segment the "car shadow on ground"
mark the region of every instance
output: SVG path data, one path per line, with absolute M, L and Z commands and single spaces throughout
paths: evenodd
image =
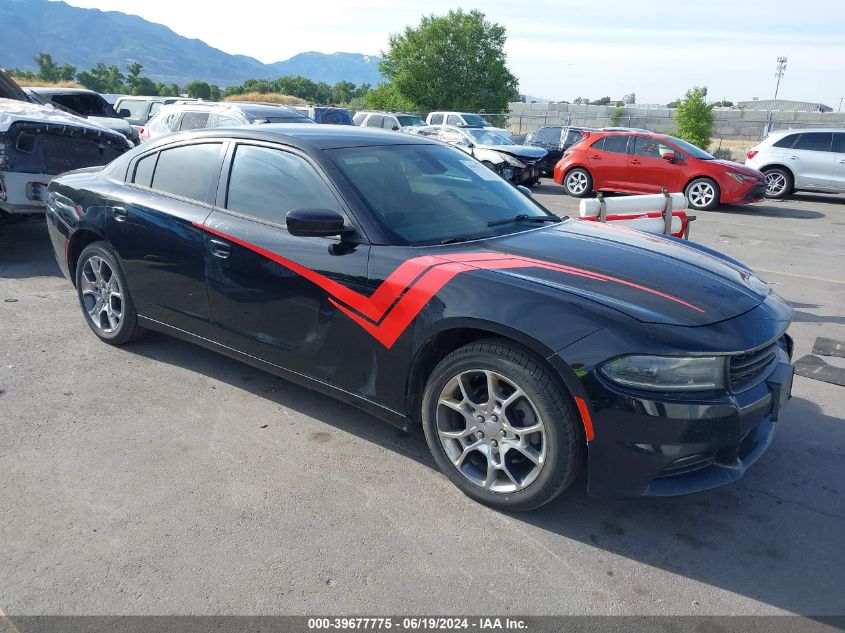
M 52 247 L 45 222 L 39 218 L 39 221 L 19 223 L 0 223 L 0 278 L 27 278 L 43 276 L 63 277 L 52 251 Z
M 827 215 L 821 212 L 801 209 L 797 209 L 785 206 L 776 206 L 776 204 L 768 201 L 749 205 L 720 205 L 708 213 L 727 213 L 734 215 L 786 218 L 797 219 L 804 219 L 808 220 L 825 218 Z
M 550 505 L 532 512 L 508 514 L 517 521 L 618 556 L 664 570 L 786 610 L 807 615 L 837 614 L 842 612 L 841 587 L 845 585 L 843 530 L 845 526 L 845 486 L 841 480 L 845 426 L 842 420 L 824 414 L 812 401 L 795 397 L 770 450 L 739 482 L 713 491 L 677 498 L 622 500 L 595 499 L 587 496 L 585 475 Z M 406 434 L 357 409 L 205 349 L 159 334 L 151 334 L 147 339 L 124 349 L 151 359 L 181 367 L 234 386 L 394 452 L 437 471 L 419 428 Z M 632 592 L 649 596 L 647 587 L 638 585 L 634 576 Z M 466 513 L 475 512 L 475 503 L 466 498 Z M 614 576 L 614 562 L 607 562 L 607 578 Z M 559 548 L 565 551 L 566 540 L 559 541 Z

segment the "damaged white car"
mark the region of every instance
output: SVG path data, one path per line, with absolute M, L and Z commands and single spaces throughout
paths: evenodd
M 36 105 L 28 102 L 23 92 L 0 69 L 0 216 L 43 213 L 45 208 L 46 187 L 55 175 L 79 168 L 104 165 L 128 150 L 132 145 L 120 134 L 49 106 Z

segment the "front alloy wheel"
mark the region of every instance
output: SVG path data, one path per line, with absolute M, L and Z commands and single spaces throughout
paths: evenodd
M 569 195 L 580 198 L 588 196 L 592 191 L 593 184 L 591 175 L 585 169 L 579 168 L 575 168 L 565 175 L 563 182 L 565 189 Z
M 506 377 L 494 371 L 478 369 L 460 373 L 450 380 L 439 394 L 436 416 L 437 432 L 441 445 L 455 468 L 470 482 L 484 489 L 496 492 L 514 492 L 525 488 L 536 480 L 544 465 L 547 447 L 545 425 L 534 404 L 523 390 Z
M 716 207 L 719 203 L 720 192 L 717 184 L 712 180 L 708 178 L 698 178 L 690 183 L 685 192 L 690 208 L 697 210 L 710 210 Z
M 584 447 L 584 437 L 569 396 L 559 377 L 539 358 L 535 357 L 526 350 L 504 339 L 486 339 L 467 344 L 447 355 L 434 369 L 427 382 L 422 401 L 422 421 L 427 443 L 440 469 L 465 494 L 482 503 L 505 510 L 530 510 L 549 502 L 572 483 L 579 471 Z

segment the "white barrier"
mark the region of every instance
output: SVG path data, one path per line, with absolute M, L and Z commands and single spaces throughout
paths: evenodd
M 667 199 L 662 193 L 652 195 L 636 195 L 604 198 L 604 202 L 608 216 L 612 214 L 616 215 L 637 214 L 652 212 L 662 212 L 667 204 Z M 579 211 L 581 217 L 597 216 L 600 212 L 601 203 L 598 197 L 580 200 Z M 686 209 L 687 201 L 684 193 L 670 193 L 671 205 L 670 211 L 680 211 Z

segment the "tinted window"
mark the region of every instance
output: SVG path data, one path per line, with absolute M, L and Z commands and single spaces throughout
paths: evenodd
M 660 159 L 666 153 L 674 154 L 675 149 L 656 139 L 651 137 L 639 136 L 635 138 L 634 153 L 638 156 Z
M 431 124 L 435 125 L 444 123 L 443 122 L 443 114 L 436 114 L 431 116 Z
M 544 127 L 546 128 L 541 128 L 532 134 L 531 142 L 540 144 L 555 146 L 559 145 L 560 141 L 562 128 L 558 127 Z
M 366 122 L 365 126 L 370 127 L 381 127 L 384 119 L 383 115 L 371 115 Z
M 791 148 L 797 139 L 800 134 L 790 134 L 779 140 L 777 142 L 773 143 L 773 147 L 786 148 Z
M 412 116 L 408 115 L 404 116 L 399 115 L 398 119 L 401 126 L 422 126 L 426 125 L 424 120 L 416 116 Z
M 51 97 L 52 101 L 77 113 L 83 116 L 95 116 L 117 118 L 117 114 L 109 104 L 103 98 L 96 94 L 78 93 L 63 95 L 55 95 Z
M 464 113 L 462 117 L 466 125 L 477 126 L 490 127 L 490 123 L 485 119 L 477 114 Z
M 593 142 L 591 146 L 592 148 L 597 150 L 602 151 L 604 146 L 605 137 L 602 137 L 597 140 Z
M 669 136 L 667 139 L 678 148 L 695 158 L 703 160 L 712 160 L 715 158 L 705 151 L 688 142 L 678 138 Z
M 210 187 L 220 169 L 220 143 L 207 143 L 183 146 L 161 151 L 152 182 L 152 189 L 204 202 L 211 202 Z
M 184 113 L 179 129 L 184 130 L 201 129 L 207 127 L 209 116 L 209 112 L 197 112 L 189 111 Z
M 626 153 L 627 144 L 630 137 L 626 135 L 618 136 L 614 135 L 605 137 L 605 143 L 604 141 L 603 151 L 617 153 Z
M 845 133 L 836 133 L 834 136 L 834 144 L 833 148 L 835 152 L 841 153 L 845 153 Z
M 832 137 L 832 133 L 812 132 L 814 133 L 803 133 L 793 147 L 793 149 L 799 150 L 822 151 L 831 151 Z
M 444 240 L 498 235 L 536 227 L 535 223 L 507 222 L 490 226 L 490 222 L 507 219 L 523 213 L 528 216 L 548 216 L 547 212 L 489 169 L 465 153 L 450 147 L 424 144 L 417 145 L 374 146 L 326 150 L 364 202 L 397 243 L 437 243 Z
M 287 212 L 297 209 L 309 208 L 330 209 L 343 213 L 339 203 L 323 179 L 305 159 L 283 151 L 241 144 L 236 151 L 229 179 L 226 208 L 262 220 L 284 225 Z
M 153 173 L 158 153 L 154 153 L 139 160 L 136 164 L 134 176 L 132 182 L 143 186 L 150 187 L 151 185 Z

